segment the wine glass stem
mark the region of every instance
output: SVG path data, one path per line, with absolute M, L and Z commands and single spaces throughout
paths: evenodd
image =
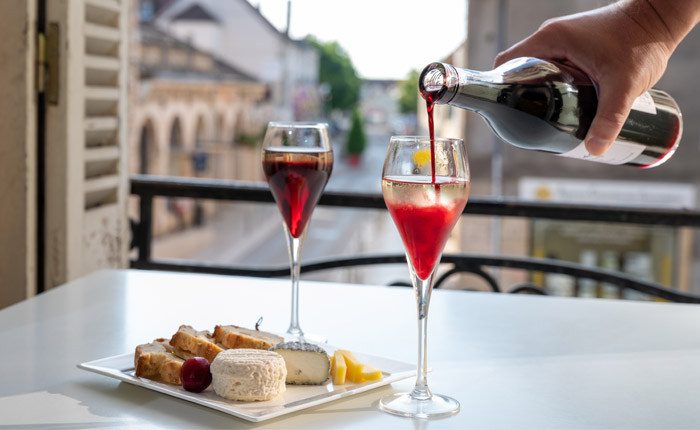
M 418 318 L 418 351 L 417 374 L 415 387 L 411 393 L 411 397 L 420 400 L 428 400 L 432 395 L 428 387 L 427 378 L 427 321 L 431 290 L 431 286 L 433 277 L 432 275 L 426 280 L 422 280 L 414 274 L 413 277 L 414 290 L 416 294 Z
M 300 268 L 300 262 L 306 231 L 297 238 L 294 237 L 286 230 L 287 241 L 290 259 L 292 288 L 291 291 L 291 318 L 289 327 L 287 333 L 296 336 L 303 336 L 303 332 L 300 327 L 299 322 L 299 290 Z

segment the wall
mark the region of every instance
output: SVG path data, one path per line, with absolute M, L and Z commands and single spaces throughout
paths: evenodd
M 0 131 L 3 137 L 0 147 L 0 309 L 34 295 L 36 287 L 36 115 L 34 80 L 35 40 L 36 36 L 34 23 L 36 19 L 35 1 L 25 2 L 0 2 L 0 64 L 0 98 L 3 102 L 0 118 Z

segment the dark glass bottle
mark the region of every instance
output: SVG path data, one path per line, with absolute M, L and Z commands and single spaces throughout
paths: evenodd
M 597 110 L 597 92 L 589 78 L 576 69 L 535 58 L 519 58 L 510 61 L 491 71 L 481 72 L 458 68 L 444 63 L 431 63 L 423 70 L 419 79 L 419 91 L 428 103 L 445 104 L 474 111 L 483 117 L 495 133 L 504 141 L 519 148 L 543 151 L 569 157 L 614 164 L 623 164 L 646 168 L 659 165 L 671 157 L 678 145 L 682 134 L 682 117 L 676 102 L 665 92 L 653 89 L 638 98 L 617 139 L 605 155 L 598 157 L 588 154 L 582 142 Z

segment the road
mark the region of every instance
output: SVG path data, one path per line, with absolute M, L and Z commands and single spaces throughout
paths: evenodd
M 271 205 L 231 203 L 210 220 L 205 228 L 209 231 L 207 243 L 185 258 L 219 264 L 239 264 L 257 267 L 290 264 L 283 232 L 281 218 L 276 207 Z M 335 256 L 352 256 L 362 254 L 389 253 L 402 253 L 403 249 L 397 232 L 386 211 L 317 207 L 312 217 L 302 257 L 302 262 Z M 341 142 L 336 142 L 333 172 L 326 189 L 336 191 L 381 192 L 381 171 L 390 135 L 379 130 L 368 128 L 368 143 L 360 166 L 350 166 L 342 155 Z M 407 266 L 401 265 L 347 269 L 337 269 L 304 275 L 303 279 L 379 284 L 387 284 L 398 280 L 408 281 Z

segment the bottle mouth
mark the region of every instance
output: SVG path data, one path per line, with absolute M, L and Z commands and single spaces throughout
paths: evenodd
M 458 74 L 454 67 L 444 63 L 436 62 L 430 64 L 424 68 L 419 78 L 419 91 L 422 97 L 429 103 L 444 104 L 449 102 L 455 95 L 458 82 Z

